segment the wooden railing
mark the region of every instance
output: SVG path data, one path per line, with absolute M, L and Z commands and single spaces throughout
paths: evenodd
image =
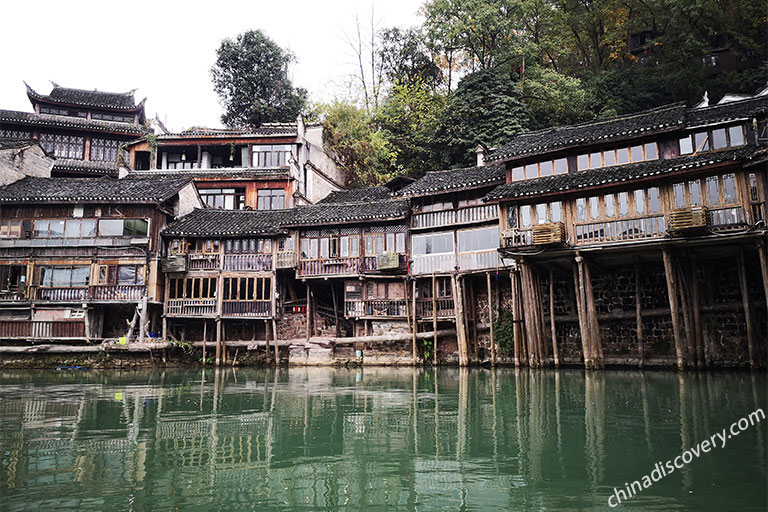
M 223 309 L 222 316 L 247 317 L 272 317 L 272 303 L 268 301 L 223 301 L 222 308 Z
M 442 298 L 435 300 L 435 303 L 437 311 L 437 318 L 455 317 L 454 301 L 453 298 Z M 433 318 L 433 303 L 432 299 L 422 299 L 416 301 L 416 314 L 417 318 Z
M 345 317 L 362 317 L 366 316 L 381 317 L 404 317 L 408 314 L 406 310 L 407 306 L 405 299 L 371 299 L 367 300 L 351 300 L 345 302 Z
M 416 275 L 451 272 L 455 270 L 456 260 L 453 252 L 450 253 L 445 253 L 426 255 L 413 255 L 413 261 L 411 269 L 412 274 Z
M 756 223 L 765 219 L 764 212 L 764 203 L 760 202 L 761 203 L 752 203 L 750 206 L 750 220 L 752 224 Z
M 277 252 L 277 261 L 276 268 L 293 268 L 297 266 L 297 253 L 294 251 L 288 251 L 284 252 Z
M 229 270 L 246 270 L 267 271 L 272 270 L 272 263 L 273 259 L 271 254 L 228 254 L 224 256 L 224 269 Z
M 27 296 L 26 291 L 16 290 L 0 290 L 0 301 L 6 302 L 7 301 L 23 301 L 28 300 Z
M 527 229 L 523 230 L 519 229 L 510 229 L 502 233 L 502 240 L 501 238 L 502 247 L 511 249 L 530 246 L 533 244 L 532 229 Z
M 478 205 L 476 206 L 465 207 L 457 210 L 446 210 L 431 212 L 420 213 L 412 216 L 412 228 L 425 228 L 487 221 L 498 219 L 498 209 L 496 205 Z
M 459 253 L 457 257 L 459 270 L 493 269 L 500 265 L 498 254 L 498 251 L 494 250 L 490 251 L 486 251 L 469 253 Z
M 721 207 L 709 208 L 709 212 L 711 225 L 714 229 L 719 229 L 738 228 L 744 226 L 747 222 L 744 210 L 741 206 L 731 206 L 727 207 Z
M 0 320 L 0 338 L 46 339 L 59 338 L 85 338 L 85 325 L 83 320 L 43 321 L 19 320 Z
M 144 294 L 145 288 L 143 285 L 99 285 L 93 287 L 92 298 L 96 300 L 141 300 Z
M 61 301 L 73 301 L 86 300 L 88 296 L 88 287 L 56 288 L 38 287 L 35 298 L 38 300 Z
M 350 274 L 360 274 L 362 266 L 360 257 L 353 258 L 337 258 L 322 260 L 303 260 L 299 261 L 298 275 L 303 276 L 343 275 Z
M 628 241 L 663 237 L 666 233 L 666 224 L 664 215 L 653 215 L 640 218 L 614 220 L 616 221 L 603 221 L 576 225 L 576 245 L 585 245 L 609 242 Z
M 363 259 L 364 271 L 369 272 L 378 271 L 376 260 L 376 256 L 365 256 Z M 405 254 L 398 254 L 398 267 L 395 269 L 387 269 L 383 271 L 394 272 L 403 271 L 407 269 L 407 262 L 408 256 Z
M 188 259 L 188 270 L 213 270 L 218 269 L 220 265 L 220 254 L 189 254 Z
M 166 304 L 166 314 L 180 316 L 211 316 L 216 314 L 216 299 L 169 299 Z

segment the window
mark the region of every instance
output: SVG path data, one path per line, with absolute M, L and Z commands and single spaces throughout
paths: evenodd
M 183 239 L 175 239 L 170 242 L 169 249 L 169 253 L 172 255 L 180 255 L 187 254 L 190 244 Z
M 84 137 L 58 134 L 52 134 L 42 133 L 40 136 L 40 144 L 47 152 L 52 153 L 58 158 L 62 158 L 82 160 L 84 149 Z
M 589 198 L 589 205 L 590 219 L 600 219 L 599 202 L 599 197 L 594 196 Z
M 219 240 L 201 239 L 195 240 L 194 251 L 195 254 L 218 254 L 220 251 L 220 244 Z M 235 242 L 239 247 L 240 240 L 236 240 Z
M 562 202 L 558 201 L 547 203 L 541 203 L 533 205 L 524 205 L 520 206 L 520 228 L 528 228 L 535 224 L 542 224 L 552 222 L 558 222 L 562 221 Z M 515 227 L 511 223 L 509 227 Z M 514 210 L 510 209 L 510 213 Z
M 120 151 L 121 141 L 117 140 L 96 138 L 92 138 L 91 142 L 90 157 L 90 161 L 97 161 L 116 162 L 119 149 Z
M 611 218 L 615 217 L 616 213 L 615 204 L 615 196 L 612 194 L 606 194 L 603 198 L 604 205 L 605 211 L 605 215 L 607 218 Z
M 695 152 L 705 151 L 709 151 L 709 138 L 707 132 L 701 132 L 694 134 L 694 138 Z
M 616 164 L 616 152 L 612 150 L 610 151 L 605 151 L 603 155 L 604 161 L 604 167 L 608 167 L 612 166 Z
M 577 221 L 586 221 L 586 198 L 579 198 L 576 200 L 577 214 Z
M 21 235 L 21 220 L 13 219 L 0 219 L 0 238 L 19 238 Z
M 532 226 L 532 207 L 529 205 L 523 205 L 520 209 L 520 223 L 521 227 L 526 228 Z
M 223 299 L 234 301 L 261 301 L 263 302 L 271 300 L 271 277 L 242 277 L 234 278 L 223 278 Z
M 644 151 L 645 155 L 644 156 L 645 160 L 654 160 L 658 158 L 658 150 L 657 143 L 653 142 L 651 143 L 646 143 L 644 146 Z
M 547 160 L 538 162 L 530 163 L 524 166 L 514 167 L 512 170 L 512 180 L 517 181 L 525 179 L 530 179 L 538 177 L 550 176 L 554 174 L 564 174 L 568 172 L 567 158 L 560 158 L 553 160 Z
M 493 226 L 488 228 L 465 230 L 461 230 L 457 232 L 458 244 L 458 253 L 466 252 L 496 250 L 499 244 L 499 234 L 498 227 Z
M 594 169 L 595 168 L 600 168 L 603 166 L 602 161 L 602 153 L 600 152 L 595 152 L 590 154 L 590 168 Z
M 630 148 L 630 153 L 631 161 L 634 162 L 638 162 L 643 160 L 643 147 L 641 146 L 634 146 Z
M 642 188 L 634 191 L 634 195 L 635 213 L 637 215 L 641 215 L 645 214 L 646 210 L 646 199 L 645 192 Z
M 187 154 L 185 150 L 180 153 L 167 153 L 166 157 L 167 167 L 169 169 L 196 169 L 197 167 L 196 155 L 194 159 L 190 159 Z
M 690 136 L 689 136 L 679 139 L 679 155 L 685 155 L 693 153 L 693 146 L 692 141 Z
M 436 299 L 446 299 L 452 297 L 452 289 L 450 277 L 444 276 L 437 276 L 435 280 Z M 419 290 L 421 298 L 425 300 L 428 299 L 432 299 L 433 291 L 433 286 L 431 280 L 426 280 L 422 282 Z
M 201 198 L 207 206 L 218 209 L 233 210 L 242 210 L 245 206 L 245 188 L 200 188 L 199 191 Z
M 217 292 L 217 278 L 213 277 L 191 278 L 175 278 L 169 279 L 169 299 L 211 299 L 216 298 Z
M 589 169 L 589 155 L 585 154 L 577 156 L 577 169 L 580 171 L 584 170 Z
M 96 236 L 96 219 L 68 219 L 65 224 L 65 229 L 64 236 L 67 238 L 92 238 Z
M 88 285 L 90 272 L 90 267 L 86 265 L 84 266 L 44 266 L 40 267 L 39 280 L 40 287 L 80 287 Z
M 37 238 L 61 238 L 64 234 L 64 220 L 54 219 L 55 220 L 37 219 L 34 222 L 34 236 Z
M 623 217 L 629 215 L 629 192 L 621 192 L 617 194 L 618 204 L 618 214 Z
M 438 233 L 434 234 L 429 234 L 413 236 L 412 241 L 413 246 L 412 249 L 414 255 L 423 255 L 445 253 L 451 253 L 454 249 L 452 233 Z
M 719 181 L 717 176 L 716 176 L 706 178 L 707 197 L 707 201 L 709 206 L 716 206 L 720 204 L 720 200 Z
M 271 248 L 272 241 L 269 239 L 237 239 L 233 240 L 227 240 L 225 243 L 225 252 L 233 254 L 243 253 L 256 254 L 271 254 L 272 249 Z M 207 241 L 216 243 L 212 246 L 213 252 L 218 252 L 218 241 Z
M 144 267 L 141 265 L 98 265 L 97 284 L 104 285 L 141 285 L 143 282 Z
M 648 203 L 648 209 L 649 213 L 657 213 L 661 212 L 661 203 L 660 192 L 658 187 L 652 187 L 647 189 Z
M 95 120 L 100 120 L 117 122 L 132 123 L 134 122 L 134 116 L 116 113 L 96 112 L 92 112 L 91 118 Z
M 524 171 L 524 167 L 514 167 L 512 171 L 512 180 L 515 181 L 519 181 L 525 179 Z
M 57 108 L 46 106 L 40 106 L 40 113 L 43 114 L 58 115 L 71 117 L 75 117 L 86 118 L 88 113 L 85 111 L 72 110 L 63 108 Z
M 258 168 L 281 167 L 287 167 L 292 148 L 292 145 L 254 145 L 252 150 L 253 152 L 253 166 Z
M 258 196 L 257 210 L 269 210 L 284 209 L 284 199 L 285 193 L 283 189 L 260 189 L 257 194 Z
M 145 236 L 148 234 L 148 221 L 144 219 L 100 219 L 98 223 L 98 232 L 99 236 L 105 236 L 109 237 L 120 236 L 134 236 L 132 237 Z
M 717 150 L 724 148 L 728 146 L 726 138 L 726 131 L 723 127 L 719 129 L 712 130 L 712 143 L 713 149 Z
M 625 164 L 629 162 L 629 149 L 627 148 L 618 148 L 616 151 L 617 159 L 617 163 L 620 164 Z
M 423 212 L 438 211 L 453 209 L 453 202 L 450 198 L 446 196 L 434 198 L 428 198 L 424 199 L 422 210 Z
M 729 141 L 729 146 L 734 147 L 744 145 L 745 143 L 744 133 L 743 126 L 739 125 L 737 126 L 733 126 L 728 129 Z

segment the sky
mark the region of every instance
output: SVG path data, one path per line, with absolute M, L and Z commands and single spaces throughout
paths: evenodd
M 136 102 L 147 96 L 146 111 L 148 117 L 159 116 L 169 129 L 177 131 L 193 126 L 220 126 L 221 107 L 212 86 L 209 71 L 215 60 L 215 52 L 221 40 L 251 29 L 259 29 L 297 57 L 289 72 L 295 86 L 306 88 L 312 101 L 327 101 L 349 95 L 349 77 L 355 70 L 355 57 L 346 40 L 355 33 L 355 17 L 359 16 L 362 24 L 371 25 L 371 10 L 377 27 L 407 27 L 421 24 L 419 10 L 424 0 L 340 0 L 242 1 L 218 0 L 203 3 L 198 1 L 132 0 L 127 2 L 66 0 L 36 0 L 32 9 L 28 1 L 4 0 L 0 13 L 4 22 L 0 35 L 0 109 L 32 111 L 23 81 L 42 94 L 50 93 L 51 81 L 65 87 L 120 92 L 136 89 Z

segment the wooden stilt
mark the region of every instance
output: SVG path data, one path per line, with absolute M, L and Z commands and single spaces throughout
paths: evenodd
M 276 323 L 276 319 L 273 317 L 271 321 L 272 325 L 273 353 L 275 365 L 279 363 L 279 357 L 277 327 Z
M 332 285 L 330 288 L 332 299 L 334 311 L 335 332 L 337 339 L 341 335 L 340 331 L 339 314 L 338 310 L 337 299 L 334 286 Z
M 636 322 L 636 332 L 638 347 L 639 367 L 644 368 L 645 353 L 644 340 L 642 313 L 641 298 L 641 288 L 640 267 L 638 259 L 635 257 L 634 264 L 635 290 Z
M 222 347 L 221 340 L 221 336 L 222 332 L 221 327 L 221 321 L 218 317 L 215 321 L 216 325 L 216 345 L 215 362 L 215 366 L 220 366 L 221 362 Z
M 589 369 L 593 368 L 593 362 L 592 349 L 590 342 L 589 322 L 587 317 L 585 303 L 585 291 L 583 272 L 583 257 L 577 256 L 573 264 L 574 282 L 576 301 L 577 312 L 579 320 L 580 334 L 585 368 Z
M 271 335 L 269 327 L 269 320 L 265 320 L 265 351 L 266 359 L 267 363 L 271 362 L 270 347 Z M 254 324 L 255 326 L 255 321 Z
M 738 272 L 745 318 L 749 358 L 751 368 L 757 368 L 756 352 L 752 320 L 751 315 L 751 306 L 746 274 L 744 252 L 740 249 L 738 256 Z
M 550 322 L 551 337 L 552 341 L 554 364 L 556 368 L 560 365 L 558 344 L 557 339 L 555 318 L 554 277 L 554 270 L 550 268 L 549 279 L 549 300 Z
M 478 346 L 479 342 L 478 331 L 478 323 L 477 302 L 473 282 L 470 278 L 468 282 L 469 294 L 469 308 L 471 312 L 472 326 L 472 344 L 474 360 L 479 361 L 479 351 Z
M 494 332 L 493 303 L 492 285 L 490 272 L 486 272 L 487 282 L 488 303 L 489 313 L 490 333 L 491 355 L 491 362 L 492 366 L 496 366 L 496 345 Z
M 699 289 L 698 268 L 698 263 L 694 255 L 691 258 L 690 273 L 691 277 L 690 281 L 691 301 L 693 325 L 693 330 L 697 364 L 699 368 L 708 367 L 708 359 L 703 344 L 703 334 L 701 320 L 701 310 Z
M 437 325 L 437 318 L 436 311 L 437 307 L 436 300 L 437 291 L 436 280 L 436 276 L 433 271 L 432 280 L 432 300 L 433 322 L 433 330 L 434 334 L 433 339 L 433 365 L 437 365 L 438 358 L 437 356 L 438 348 Z
M 307 344 L 311 337 L 311 323 L 312 319 L 311 296 L 311 288 L 309 282 L 307 282 L 306 285 L 306 339 Z
M 542 294 L 541 277 L 541 273 L 534 273 L 534 289 L 536 301 L 536 308 L 535 312 L 537 316 L 537 324 L 539 335 L 541 358 L 542 356 L 542 363 L 549 362 L 549 351 L 546 341 L 545 343 L 546 322 L 544 318 L 544 304 Z
M 585 294 L 587 309 L 587 314 L 589 318 L 590 336 L 592 351 L 597 367 L 604 368 L 604 356 L 601 337 L 599 329 L 596 306 L 594 295 L 590 266 L 585 259 L 584 266 Z
M 207 349 L 207 319 L 203 319 L 203 324 L 204 322 L 203 329 L 203 347 L 202 354 L 203 364 L 205 367 L 207 354 L 206 355 Z
M 528 350 L 528 361 L 530 367 L 538 367 L 541 363 L 541 359 L 540 320 L 536 311 L 537 305 L 532 272 L 530 265 L 525 262 L 521 261 L 521 282 L 523 293 L 523 312 Z
M 518 304 L 519 300 L 517 290 L 516 273 L 513 269 L 510 273 L 511 296 L 512 306 L 513 332 L 513 359 L 515 367 L 519 367 L 521 358 L 520 347 L 519 321 L 518 308 Z
M 466 329 L 464 322 L 464 310 L 461 278 L 452 274 L 452 280 L 454 299 L 455 317 L 459 356 L 459 366 L 464 367 L 469 365 L 468 356 L 468 351 Z
M 764 241 L 762 239 L 757 242 L 757 246 L 760 262 L 763 286 L 764 290 L 764 294 L 766 306 L 768 309 L 768 257 L 766 253 L 766 249 Z
M 684 347 L 688 360 L 692 366 L 697 366 L 695 346 L 695 341 L 689 296 L 687 273 L 683 268 L 680 262 L 680 258 L 677 258 L 674 267 L 676 268 L 680 290 L 680 303 L 683 315 L 683 326 L 685 334 L 685 340 Z
M 168 341 L 167 316 L 163 315 L 162 320 L 162 340 L 164 341 Z
M 412 332 L 412 364 L 416 365 L 418 361 L 417 342 L 418 323 L 416 318 L 416 280 L 414 279 L 412 286 L 412 315 L 414 319 L 413 327 Z
M 406 278 L 403 279 L 405 302 L 405 308 L 409 333 L 413 331 L 411 321 L 411 316 L 410 309 L 411 311 L 408 289 L 408 283 Z M 363 322 L 364 326 L 364 333 L 367 329 L 365 319 Z M 354 334 L 357 335 L 356 331 Z
M 686 361 L 684 356 L 681 335 L 680 322 L 678 309 L 677 290 L 677 282 L 672 263 L 672 257 L 667 247 L 662 249 L 668 293 L 673 329 L 674 342 L 676 351 L 677 365 L 679 370 L 685 369 Z

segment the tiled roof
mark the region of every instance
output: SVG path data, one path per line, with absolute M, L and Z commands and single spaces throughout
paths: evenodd
M 50 178 L 26 177 L 0 189 L 0 203 L 27 203 L 31 202 L 52 203 L 128 203 L 162 203 L 171 198 L 189 182 L 189 178 L 132 180 L 108 178 Z
M 69 172 L 76 172 L 86 174 L 111 176 L 116 177 L 118 173 L 116 162 L 98 161 L 91 161 L 57 158 L 54 164 L 53 171 Z
M 345 203 L 367 201 L 375 201 L 388 200 L 391 192 L 389 188 L 385 186 L 372 187 L 335 191 L 330 194 L 317 203 Z
M 507 183 L 498 187 L 484 197 L 485 201 L 517 199 L 559 193 L 571 192 L 673 173 L 693 169 L 725 162 L 754 160 L 768 156 L 768 146 L 744 146 L 744 147 L 714 152 L 710 152 L 664 160 L 656 160 L 597 169 L 568 174 L 557 175 Z
M 191 138 L 204 137 L 209 138 L 254 137 L 277 136 L 296 136 L 298 133 L 298 127 L 296 123 L 264 123 L 260 127 L 253 129 L 230 129 L 218 128 L 194 127 L 184 131 L 176 133 L 158 134 L 157 139 L 163 139 Z
M 405 219 L 409 212 L 408 202 L 403 200 L 385 200 L 387 201 L 340 203 L 321 203 L 296 207 L 292 217 L 288 220 L 286 225 L 295 226 L 320 226 L 329 224 L 349 224 L 369 222 L 376 222 Z
M 686 109 L 684 103 L 677 103 L 641 112 L 567 126 L 550 128 L 520 135 L 487 157 L 489 161 L 504 161 L 515 157 L 532 156 L 550 151 L 609 140 L 617 140 L 635 138 L 643 135 L 683 127 Z
M 505 179 L 505 166 L 501 163 L 484 166 L 431 172 L 426 173 L 423 177 L 395 192 L 395 196 L 411 197 L 424 196 L 437 193 L 480 188 L 502 183 Z
M 216 169 L 208 170 L 186 169 L 169 170 L 133 171 L 129 173 L 128 177 L 179 177 L 183 176 L 192 179 L 207 179 L 205 178 L 220 179 L 259 178 L 280 180 L 289 179 L 289 169 L 274 169 L 242 168 L 240 169 Z
M 0 139 L 0 150 L 17 149 L 29 147 L 35 145 L 39 145 L 39 142 L 35 140 L 6 139 L 5 139 Z
M 700 108 L 690 109 L 687 114 L 687 125 L 691 127 L 695 126 L 748 118 L 759 116 L 764 116 L 768 111 L 768 96 L 758 96 L 753 98 Z
M 168 225 L 162 232 L 162 236 L 174 236 L 197 237 L 211 236 L 230 237 L 262 235 L 275 235 L 287 233 L 281 226 L 292 214 L 293 210 L 240 211 L 234 210 L 197 209 L 186 216 Z
M 123 133 L 131 135 L 142 135 L 148 132 L 146 126 L 129 123 L 114 122 L 98 120 L 90 120 L 83 118 L 71 117 L 47 114 L 37 114 L 33 113 L 0 109 L 0 123 L 8 123 L 57 128 L 63 128 L 105 132 Z
M 55 84 L 49 95 L 43 95 L 38 93 L 27 84 L 27 90 L 29 97 L 37 100 L 68 105 L 79 105 L 91 107 L 98 107 L 116 110 L 137 110 L 143 107 L 143 102 L 138 105 L 135 104 L 134 91 L 123 93 L 118 93 L 106 92 L 95 90 L 85 90 L 61 87 Z

